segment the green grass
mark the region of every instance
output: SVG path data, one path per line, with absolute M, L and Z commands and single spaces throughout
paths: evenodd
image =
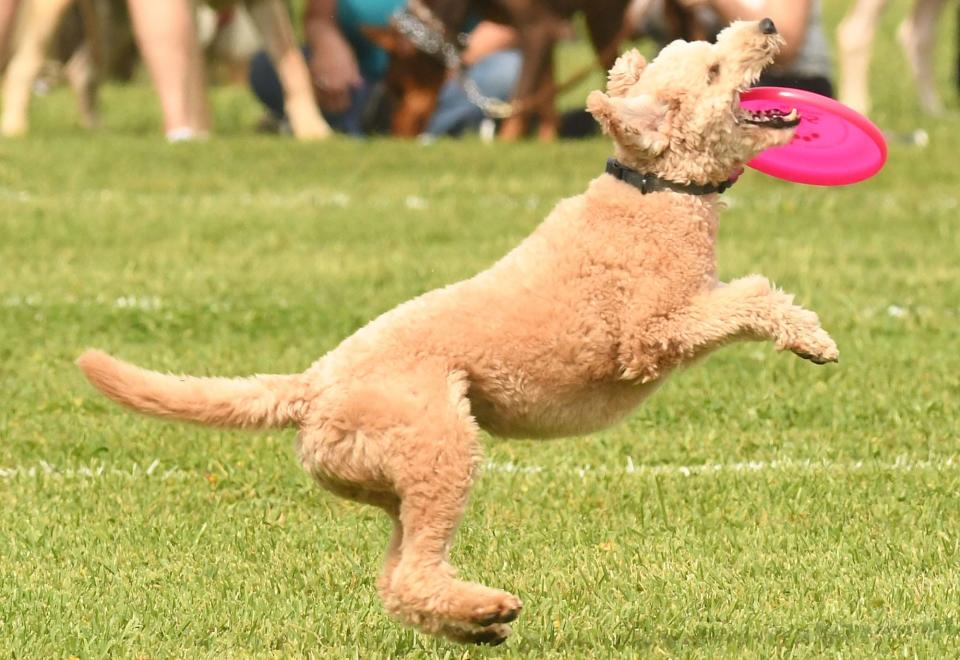
M 491 467 L 480 481 L 453 553 L 465 576 L 518 592 L 527 605 L 508 644 L 497 649 L 465 649 L 400 628 L 383 614 L 372 586 L 389 530 L 377 511 L 344 502 L 315 488 L 294 461 L 291 433 L 227 432 L 159 422 L 123 412 L 89 389 L 71 363 L 81 349 L 94 345 L 156 369 L 216 375 L 299 370 L 370 318 L 411 296 L 482 269 L 528 233 L 559 198 L 579 192 L 603 165 L 607 143 L 486 145 L 471 141 L 433 145 L 337 140 L 317 147 L 248 134 L 257 110 L 241 92 L 221 89 L 214 97 L 222 136 L 206 144 L 167 146 L 156 136 L 157 110 L 147 87 L 110 88 L 105 98 L 106 128 L 93 137 L 73 127 L 71 99 L 62 91 L 35 104 L 33 136 L 0 146 L 0 657 L 176 656 L 475 657 L 955 656 L 960 644 L 960 230 L 959 122 L 954 114 L 935 121 L 919 117 L 901 62 L 887 40 L 878 59 L 877 117 L 886 128 L 929 130 L 928 149 L 892 145 L 889 166 L 872 181 L 845 189 L 816 189 L 778 182 L 750 172 L 733 190 L 721 226 L 721 277 L 763 272 L 817 311 L 842 348 L 841 365 L 819 368 L 759 344 L 734 346 L 674 378 L 623 425 L 594 436 L 550 442 L 484 442 Z M 885 22 L 892 25 L 904 8 L 901 1 Z

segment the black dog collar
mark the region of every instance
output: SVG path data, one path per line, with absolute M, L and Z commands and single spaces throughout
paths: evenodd
M 735 180 L 728 180 L 718 184 L 683 184 L 663 179 L 653 174 L 639 172 L 624 165 L 614 158 L 608 158 L 606 165 L 606 173 L 610 174 L 620 180 L 633 186 L 645 194 L 667 190 L 694 195 L 704 195 L 723 192 L 733 185 Z

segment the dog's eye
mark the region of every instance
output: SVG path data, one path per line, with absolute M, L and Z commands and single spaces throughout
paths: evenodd
M 720 64 L 713 64 L 708 71 L 708 84 L 712 84 L 716 79 L 719 75 L 720 71 Z

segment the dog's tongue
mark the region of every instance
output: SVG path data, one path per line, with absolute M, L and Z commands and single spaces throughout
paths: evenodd
M 728 177 L 727 181 L 730 185 L 734 184 L 744 172 L 744 167 L 740 166 Z

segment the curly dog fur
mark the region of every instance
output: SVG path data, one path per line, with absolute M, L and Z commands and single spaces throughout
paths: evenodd
M 720 197 L 667 191 L 645 194 L 605 173 L 590 183 L 584 194 L 562 201 L 534 233 L 492 267 L 474 277 L 408 301 L 368 324 L 301 374 L 237 379 L 177 377 L 144 370 L 91 350 L 78 360 L 90 381 L 116 402 L 146 413 L 214 425 L 299 427 L 297 449 L 304 468 L 323 486 L 342 496 L 381 507 L 395 523 L 378 586 L 387 610 L 403 622 L 462 642 L 503 642 L 522 605 L 511 593 L 458 579 L 448 553 L 479 465 L 478 429 L 502 436 L 545 437 L 586 433 L 615 423 L 648 396 L 673 369 L 735 339 L 767 340 L 817 363 L 838 360 L 837 347 L 812 314 L 757 274 L 726 284 L 716 282 L 715 245 Z M 634 50 L 622 56 L 610 72 L 607 93 L 592 92 L 587 106 L 614 141 L 617 158 L 624 164 L 681 183 L 723 182 L 758 151 L 790 141 L 793 130 L 753 124 L 739 108 L 738 97 L 779 50 L 780 38 L 749 22 L 728 27 L 716 44 L 674 42 L 649 65 Z

